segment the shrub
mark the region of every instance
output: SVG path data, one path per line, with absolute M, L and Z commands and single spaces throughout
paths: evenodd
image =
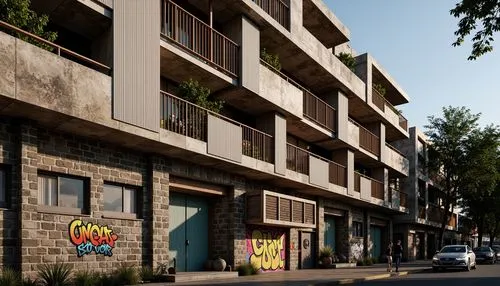
M 10 268 L 4 268 L 0 277 L 0 285 L 3 286 L 18 286 L 21 280 L 21 275 L 16 271 Z
M 135 285 L 139 283 L 139 276 L 135 268 L 128 266 L 123 265 L 117 269 L 114 274 L 115 285 Z
M 337 57 L 338 59 L 352 71 L 354 72 L 355 70 L 356 61 L 354 57 L 349 53 L 341 52 Z
M 333 257 L 334 253 L 334 252 L 333 248 L 329 246 L 326 246 L 320 249 L 320 251 L 319 258 L 321 259 L 329 257 Z
M 178 88 L 179 96 L 190 102 L 214 112 L 218 113 L 222 110 L 224 102 L 217 100 L 212 100 L 209 98 L 210 94 L 210 89 L 207 88 L 200 85 L 199 82 L 192 79 L 188 79 L 190 80 L 184 82 L 180 84 Z
M 247 263 L 242 264 L 237 267 L 238 275 L 240 276 L 244 276 L 255 275 L 259 273 L 259 268 L 258 268 L 253 264 L 249 262 L 245 262 Z
M 60 263 L 54 264 L 44 264 L 39 267 L 38 274 L 41 284 L 45 286 L 67 286 L 71 285 L 71 281 L 70 277 L 71 273 L 71 269 L 68 264 Z
M 90 271 L 86 270 L 87 271 L 80 271 L 75 274 L 74 281 L 74 286 L 98 286 L 100 282 L 100 277 L 94 273 Z
M 140 269 L 139 273 L 140 279 L 143 281 L 153 281 L 155 278 L 155 274 L 156 274 L 150 266 L 144 266 Z
M 261 51 L 261 59 L 275 69 L 279 71 L 281 70 L 281 65 L 279 57 L 277 54 L 275 55 L 268 53 L 267 52 L 265 48 Z
M 23 279 L 22 280 L 22 286 L 39 286 L 40 284 L 39 280 L 35 279 L 33 280 L 30 278 L 25 278 Z
M 373 84 L 373 89 L 374 89 L 383 97 L 384 97 L 386 93 L 386 89 L 382 86 L 384 85 L 378 84 Z

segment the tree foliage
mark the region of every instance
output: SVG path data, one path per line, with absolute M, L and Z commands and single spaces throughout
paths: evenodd
M 464 175 L 467 171 L 467 162 L 468 158 L 467 151 L 468 142 L 471 138 L 472 134 L 477 128 L 477 122 L 479 118 L 480 114 L 472 114 L 469 109 L 452 107 L 443 107 L 443 118 L 432 116 L 428 116 L 429 124 L 424 127 L 427 129 L 425 133 L 428 137 L 430 142 L 428 152 L 429 159 L 427 163 L 430 176 L 436 185 L 442 189 L 444 194 L 444 204 L 445 208 L 441 223 L 440 233 L 439 247 L 443 246 L 444 238 L 444 231 L 463 188 Z
M 354 72 L 355 71 L 356 61 L 352 54 L 343 52 L 341 52 L 337 57 L 338 59 L 352 71 Z
M 500 0 L 463 0 L 459 3 L 454 8 L 450 10 L 450 14 L 459 19 L 458 28 L 454 33 L 457 37 L 456 41 L 453 44 L 453 46 L 459 46 L 463 44 L 465 37 L 466 37 L 473 33 L 472 40 L 473 44 L 471 53 L 468 59 L 471 60 L 475 60 L 484 54 L 493 50 L 494 34 L 500 30 Z
M 46 31 L 46 27 L 49 22 L 49 18 L 48 15 L 39 15 L 34 11 L 30 9 L 30 0 L 0 0 L 0 20 L 4 21 L 21 29 L 45 39 L 51 42 L 55 41 L 58 33 L 50 31 Z M 51 50 L 49 46 L 38 41 L 20 34 L 13 32 L 14 35 L 21 39 L 46 49 Z
M 210 89 L 207 88 L 200 85 L 199 82 L 191 79 L 180 84 L 178 90 L 179 92 L 179 96 L 185 99 L 190 102 L 214 112 L 218 113 L 222 110 L 224 102 L 222 101 L 210 99 Z

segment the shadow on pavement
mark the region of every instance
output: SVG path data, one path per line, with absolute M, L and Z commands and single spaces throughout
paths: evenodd
M 390 285 L 399 285 L 403 284 L 406 286 L 421 286 L 424 284 L 427 286 L 452 285 L 454 286 L 477 285 L 479 286 L 484 285 L 498 285 L 498 277 L 456 277 L 452 278 L 440 277 L 427 277 L 425 278 L 408 278 L 403 280 L 399 279 L 383 280 L 367 281 L 359 283 L 355 285 L 375 285 L 379 286 Z M 314 284 L 317 285 L 330 285 L 328 284 Z

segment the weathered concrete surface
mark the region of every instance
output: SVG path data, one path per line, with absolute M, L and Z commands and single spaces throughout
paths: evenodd
M 357 126 L 349 120 L 348 120 L 347 124 L 348 128 L 348 143 L 356 149 L 359 149 L 359 127 Z
M 406 176 L 408 176 L 409 172 L 409 161 L 403 156 L 394 150 L 387 146 L 384 146 L 383 150 L 384 154 L 384 163 L 390 167 L 391 168 L 397 171 Z
M 299 118 L 303 118 L 303 92 L 299 89 L 262 64 L 260 64 L 259 74 L 260 78 L 259 91 L 260 96 Z
M 371 196 L 371 180 L 362 176 L 360 176 L 360 193 L 361 199 L 369 201 L 371 201 L 372 197 Z
M 16 51 L 15 47 L 16 43 L 16 39 L 2 32 L 0 32 L 0 84 L 0 94 L 6 96 L 11 97 L 15 97 L 15 85 L 16 55 Z

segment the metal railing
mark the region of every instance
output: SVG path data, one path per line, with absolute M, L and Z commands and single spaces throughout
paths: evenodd
M 371 180 L 371 196 L 378 199 L 383 200 L 384 200 L 384 185 L 383 183 L 372 178 L 368 178 Z
M 347 187 L 347 168 L 335 162 L 331 161 L 329 161 L 329 182 L 340 186 Z
M 238 77 L 239 47 L 236 43 L 214 29 L 182 8 L 176 4 L 168 0 L 162 0 L 162 34 L 166 37 L 182 47 L 188 50 L 217 68 L 219 68 L 234 77 Z
M 336 109 L 312 93 L 304 87 L 263 60 L 261 58 L 261 63 L 266 67 L 281 77 L 289 83 L 293 85 L 299 89 L 303 92 L 303 115 L 316 123 L 330 131 L 336 131 Z
M 357 124 L 359 128 L 359 145 L 366 150 L 377 156 L 381 155 L 380 154 L 380 141 L 379 137 L 374 134 L 359 124 Z
M 287 29 L 289 29 L 289 25 L 290 11 L 289 6 L 281 0 L 251 0 L 255 3 L 280 24 Z
M 354 191 L 356 192 L 360 192 L 361 188 L 360 187 L 360 182 L 362 174 L 359 174 L 361 173 L 355 171 L 354 174 Z
M 242 129 L 242 154 L 269 163 L 274 163 L 274 140 L 272 136 L 206 109 L 168 93 L 160 91 L 161 101 L 160 111 L 161 113 L 161 119 L 160 126 L 165 129 L 188 137 L 207 142 L 208 122 L 208 114 L 216 117 L 241 127 Z
M 307 175 L 309 175 L 309 152 L 303 149 L 289 143 L 287 143 L 287 169 L 300 173 Z
M 15 26 L 0 20 L 0 29 L 8 32 L 15 37 L 25 40 L 24 38 L 31 39 L 31 40 L 47 46 L 53 50 L 51 51 L 55 53 L 59 56 L 63 57 L 81 64 L 100 72 L 110 75 L 111 73 L 111 69 L 110 67 L 88 58 L 81 55 L 63 47 L 53 43 L 38 36 L 23 30 Z
M 406 132 L 408 129 L 408 122 L 406 118 L 399 112 L 398 111 L 399 119 L 399 124 Z
M 376 106 L 383 112 L 385 112 L 385 98 L 374 88 L 372 88 L 372 103 Z
M 426 207 L 424 206 L 419 206 L 418 208 L 419 212 L 418 214 L 418 218 L 422 219 L 426 219 Z

